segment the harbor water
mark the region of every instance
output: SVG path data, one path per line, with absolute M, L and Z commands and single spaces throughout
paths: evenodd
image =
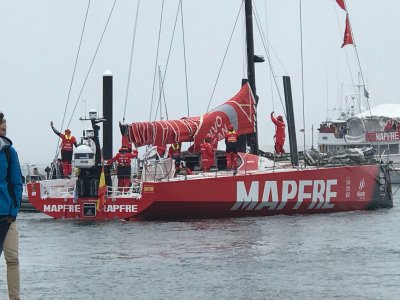
M 121 221 L 92 223 L 79 221 L 54 220 L 40 213 L 21 213 L 18 220 L 20 239 L 21 299 L 236 299 L 398 299 L 400 292 L 400 192 L 397 184 L 393 189 L 395 196 L 395 208 L 389 209 L 304 216 L 284 216 L 175 222 L 125 222 Z M 2 256 L 0 267 L 4 270 L 0 279 L 0 299 L 7 299 L 5 264 Z

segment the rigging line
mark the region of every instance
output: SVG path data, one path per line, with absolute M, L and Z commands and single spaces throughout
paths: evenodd
M 161 85 L 161 89 L 159 95 L 159 102 L 161 99 L 162 92 L 164 88 L 164 84 L 168 68 L 170 56 L 171 56 L 172 49 L 174 37 L 175 35 L 177 22 L 179 14 L 180 7 L 180 3 L 179 2 L 178 6 L 174 24 L 173 31 L 169 48 L 166 64 L 164 74 L 162 78 Z M 181 0 L 180 1 L 181 3 Z
M 284 74 L 288 75 L 289 73 L 286 69 L 284 65 L 280 59 L 277 53 L 267 38 L 267 43 L 264 41 L 265 44 L 268 44 L 268 47 L 263 47 L 266 48 L 271 49 L 279 64 L 282 69 L 283 69 L 284 73 Z M 257 20 L 257 18 L 260 20 L 260 17 L 259 17 L 257 8 L 255 3 L 253 4 L 254 8 L 253 10 Z M 265 35 L 263 29 L 262 31 L 261 21 L 258 21 L 260 24 L 258 25 L 260 33 L 261 31 L 262 33 L 262 35 L 260 34 L 261 38 L 264 38 Z M 266 52 L 268 56 L 269 55 L 270 58 L 272 56 L 268 53 L 271 51 Z
M 270 51 L 269 48 L 270 47 L 269 36 L 268 27 L 269 29 L 268 22 L 267 4 L 266 0 L 264 0 L 264 5 L 265 23 L 265 40 L 266 38 L 268 52 Z M 274 87 L 273 82 L 273 74 L 271 68 L 270 71 L 270 76 L 269 81 L 271 92 L 272 108 L 274 112 L 275 109 L 275 103 L 273 88 Z
M 260 24 L 260 19 L 255 5 L 253 5 L 253 7 L 256 23 L 260 34 L 261 40 L 267 57 L 269 68 L 270 66 L 270 72 L 272 72 L 273 76 L 272 76 L 274 81 L 281 104 L 283 110 L 286 117 L 286 112 L 285 107 L 283 103 L 282 96 L 276 79 L 277 77 L 275 74 L 274 69 L 272 65 L 272 61 L 269 51 L 268 53 L 268 49 L 264 36 L 265 35 Z
M 184 25 L 183 10 L 183 6 L 182 1 L 180 1 L 181 11 L 181 22 L 182 30 L 183 48 L 184 59 L 185 77 L 186 91 L 187 109 L 187 114 L 188 118 L 190 115 L 189 104 L 189 100 L 188 81 L 187 68 L 186 53 L 185 36 Z
M 162 2 L 160 18 L 159 28 L 157 45 L 156 58 L 154 67 L 153 78 L 153 83 L 151 100 L 149 116 L 149 121 L 151 121 L 152 117 L 153 105 L 154 101 L 155 87 L 156 83 L 157 65 L 158 67 L 159 51 L 160 47 L 161 33 L 163 18 L 164 4 L 164 0 Z
M 362 72 L 361 65 L 353 33 L 347 5 L 344 0 L 343 1 L 345 6 L 346 14 L 346 20 L 348 17 L 350 32 L 351 36 L 353 40 L 353 44 L 355 51 L 358 63 L 359 71 L 359 77 L 358 75 L 359 78 L 361 73 L 362 85 L 365 91 L 365 85 L 364 78 Z M 358 77 L 358 90 L 356 90 L 356 86 L 354 82 L 350 67 L 349 62 L 348 63 L 349 69 L 354 89 L 357 94 L 357 103 L 359 107 L 360 115 L 360 119 L 363 125 L 365 132 L 368 133 L 369 131 L 367 127 L 366 126 L 362 111 L 361 110 L 361 100 L 360 89 L 361 85 Z M 370 113 L 370 117 L 372 115 L 368 99 L 368 97 L 366 101 L 367 103 L 368 109 Z M 375 143 L 374 142 L 370 140 L 371 145 L 375 145 Z M 337 8 L 334 3 L 336 13 L 337 15 Z M 347 58 L 347 52 L 345 50 L 346 56 L 346 60 Z M 339 27 L 340 29 L 340 24 Z
M 301 58 L 301 74 L 302 94 L 302 99 L 303 129 L 303 149 L 305 152 L 306 148 L 305 141 L 306 136 L 306 132 L 305 109 L 305 101 L 304 80 L 304 69 L 303 48 L 303 37 L 302 16 L 302 0 L 300 0 L 299 3 L 299 8 L 300 16 L 299 14 L 300 20 L 300 38 Z
M 134 48 L 135 47 L 136 33 L 138 20 L 138 16 L 140 7 L 140 0 L 138 0 L 136 12 L 134 27 L 134 30 L 132 38 L 131 49 L 129 66 L 127 82 L 127 85 L 125 97 L 125 101 L 123 115 L 123 124 L 125 121 L 127 104 L 129 93 L 130 82 L 131 76 L 132 67 Z
M 162 90 L 161 89 L 161 80 L 162 76 L 161 75 L 161 70 L 159 65 L 159 88 L 160 88 L 159 92 L 160 98 L 159 96 L 158 106 L 160 109 L 160 118 L 158 119 L 163 120 L 163 114 L 162 109 L 163 107 L 161 101 Z
M 359 94 L 360 93 L 356 90 L 356 86 L 353 74 L 351 68 L 347 51 L 344 49 L 345 56 L 352 84 L 354 91 L 355 94 Z M 367 133 L 367 129 L 364 121 L 363 118 L 361 110 L 361 106 L 359 97 L 357 97 L 357 102 L 359 107 L 360 115 L 361 113 L 361 118 L 360 118 L 364 128 L 366 131 Z M 336 0 L 333 0 L 333 4 L 337 19 L 337 21 L 340 32 L 342 32 L 342 28 L 341 28 L 339 19 L 337 11 L 338 11 L 335 1 Z M 348 16 L 348 11 L 346 3 L 344 2 L 346 10 L 346 16 Z M 354 45 L 356 53 L 357 56 L 357 50 L 355 46 L 354 39 L 354 37 L 353 40 Z M 352 37 L 353 37 L 352 31 L 350 26 L 351 33 L 350 33 Z M 350 23 L 350 18 L 349 21 Z
M 240 7 L 235 21 L 234 26 L 229 39 L 228 44 L 226 48 L 222 62 L 214 85 L 206 111 L 206 114 L 209 110 L 209 108 L 215 92 L 223 66 L 230 46 L 235 29 L 237 25 L 238 20 L 244 3 L 244 0 L 242 0 L 241 6 Z
M 157 117 L 158 111 L 160 108 L 160 120 L 162 117 L 162 111 L 161 111 L 162 109 L 160 103 L 160 99 L 158 102 L 157 100 L 156 110 L 155 108 L 154 117 L 154 121 Z M 158 65 L 158 85 L 159 89 L 158 93 L 161 93 L 161 76 L 160 65 Z
M 86 26 L 87 19 L 90 6 L 90 0 L 88 0 L 88 3 L 85 16 L 81 33 L 80 39 L 76 56 L 73 71 L 71 78 L 68 94 L 63 117 L 61 125 L 61 129 L 63 129 L 64 124 L 67 110 L 70 98 L 72 87 L 74 81 L 76 70 L 77 65 L 81 47 L 85 30 Z M 55 157 L 57 157 L 59 152 L 59 145 L 60 141 L 59 138 L 57 144 L 56 148 L 56 152 Z
M 353 32 L 349 15 L 349 11 L 346 4 L 344 0 L 345 6 L 346 9 L 349 22 L 350 33 L 353 40 L 353 43 L 355 50 L 358 64 L 360 73 L 361 73 L 361 76 L 362 84 L 365 92 L 365 83 L 363 74 L 360 60 Z M 372 116 L 372 114 L 368 98 L 366 98 L 366 102 L 368 107 L 369 113 L 370 111 L 370 116 Z
M 102 41 L 107 28 L 111 17 L 114 10 L 117 0 L 114 0 L 114 2 L 109 15 L 98 44 L 94 55 L 88 70 L 83 84 L 78 97 L 75 104 L 73 111 L 69 120 L 68 125 L 69 126 L 72 120 L 74 113 L 79 102 L 85 86 L 92 67 L 96 57 Z
M 74 65 L 73 72 L 71 78 L 69 89 L 68 93 L 67 100 L 65 107 L 64 115 L 62 121 L 61 127 L 62 129 L 64 124 L 67 108 L 69 103 L 72 87 L 74 81 L 76 70 L 77 65 L 81 48 L 82 43 L 86 25 L 88 14 L 90 6 L 90 0 L 88 0 L 88 3 L 85 16 L 81 34 L 77 52 Z
M 353 88 L 355 85 L 355 83 L 353 73 L 351 69 L 348 53 L 347 52 L 345 48 L 344 50 L 345 56 L 348 69 L 352 84 Z M 336 15 L 338 25 L 340 33 L 342 30 L 339 19 L 337 6 L 336 1 L 337 0 L 332 0 L 332 1 Z
M 241 43 L 243 46 L 242 52 L 243 55 L 242 60 L 242 78 L 246 78 L 247 76 L 247 62 L 246 43 L 246 17 L 244 13 L 243 15 L 242 34 L 242 43 Z
M 167 107 L 165 93 L 165 89 L 161 89 L 162 81 L 161 83 L 162 73 L 161 68 L 162 67 L 158 66 L 159 72 L 159 78 L 160 96 L 160 100 L 158 104 L 160 108 L 160 120 L 162 120 L 162 102 L 164 103 L 164 107 L 166 118 L 168 121 L 169 119 L 168 111 Z M 158 107 L 157 105 L 157 109 L 158 111 Z

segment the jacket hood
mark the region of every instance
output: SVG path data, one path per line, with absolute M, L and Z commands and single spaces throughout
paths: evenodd
M 0 151 L 2 151 L 6 148 L 8 148 L 12 146 L 12 141 L 6 137 L 2 136 L 0 136 Z

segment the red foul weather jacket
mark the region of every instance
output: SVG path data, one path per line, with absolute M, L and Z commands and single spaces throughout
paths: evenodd
M 284 121 L 280 121 L 275 118 L 271 115 L 271 119 L 272 121 L 276 126 L 276 130 L 275 134 L 276 142 L 282 145 L 284 143 L 285 139 L 285 129 L 286 125 L 285 125 Z

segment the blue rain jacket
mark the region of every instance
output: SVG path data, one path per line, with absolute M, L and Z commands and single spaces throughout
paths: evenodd
M 0 217 L 4 217 L 9 216 L 16 218 L 19 211 L 22 195 L 23 186 L 22 185 L 22 178 L 20 166 L 17 153 L 13 147 L 11 140 L 6 137 L 0 136 Z M 8 174 L 8 164 L 6 155 L 5 151 L 6 147 L 10 149 L 11 163 L 11 172 L 9 182 L 15 195 L 15 202 L 10 195 L 8 188 L 7 176 Z

